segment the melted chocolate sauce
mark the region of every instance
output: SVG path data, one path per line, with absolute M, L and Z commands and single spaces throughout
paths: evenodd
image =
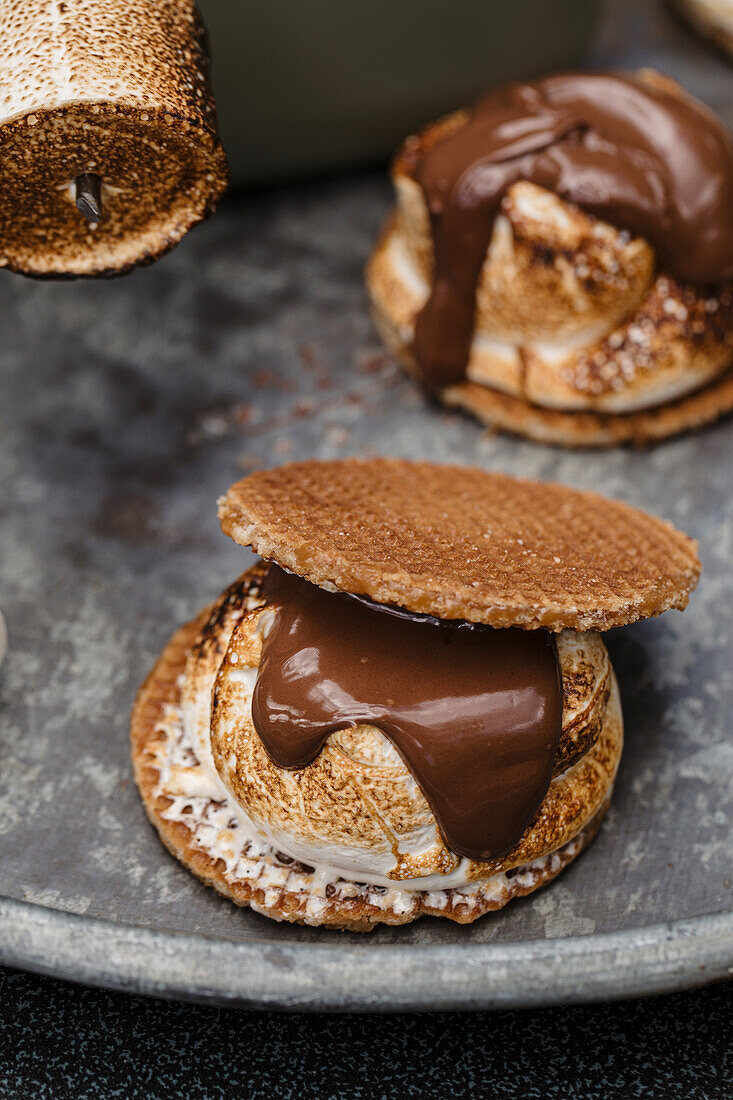
M 282 768 L 302 768 L 315 758 L 330 733 L 362 723 L 374 724 L 386 734 L 406 763 L 429 802 L 449 849 L 472 859 L 487 860 L 501 856 L 515 846 L 548 790 L 562 722 L 562 687 L 556 648 L 550 635 L 542 630 L 524 631 L 445 622 L 401 612 L 396 616 L 345 595 L 329 593 L 272 565 L 262 591 L 276 615 L 266 637 L 252 703 L 254 725 L 271 759 Z
M 608 74 L 566 74 L 526 84 L 514 84 L 492 93 L 478 103 L 465 127 L 427 152 L 414 170 L 430 211 L 435 254 L 435 272 L 431 295 L 416 321 L 415 352 L 425 383 L 438 388 L 463 378 L 472 340 L 476 287 L 502 198 L 510 186 L 521 179 L 546 188 L 608 222 L 646 238 L 655 246 L 662 269 L 685 282 L 716 283 L 733 277 L 733 140 L 723 124 L 699 105 L 630 77 Z

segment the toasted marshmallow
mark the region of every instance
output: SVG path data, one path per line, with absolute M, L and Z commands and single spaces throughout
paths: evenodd
M 504 858 L 486 863 L 462 858 L 447 848 L 429 804 L 395 747 L 377 727 L 364 724 L 333 733 L 313 763 L 298 771 L 280 768 L 269 759 L 252 720 L 252 695 L 270 611 L 256 607 L 257 597 L 250 594 L 238 600 L 235 585 L 223 595 L 189 655 L 180 691 L 183 729 L 213 792 L 219 782 L 249 830 L 287 856 L 341 877 L 385 886 L 397 883 L 405 890 L 451 889 L 537 859 L 569 842 L 596 814 L 607 797 L 614 778 L 621 747 L 622 723 L 617 689 L 605 646 L 597 633 L 565 631 L 556 638 L 563 681 L 563 730 L 555 757 L 554 778 L 538 814 L 516 846 Z
M 729 288 L 691 288 L 661 273 L 655 276 L 653 252 L 648 244 L 591 217 L 551 193 L 525 181 L 512 186 L 501 207 L 477 289 L 475 325 L 466 378 L 544 408 L 623 414 L 664 404 L 699 389 L 727 369 L 733 359 L 733 299 Z M 400 346 L 392 348 L 405 358 L 413 341 L 415 318 L 429 297 L 432 257 L 427 210 L 418 183 L 401 174 L 398 161 L 396 180 L 398 211 L 369 262 L 367 280 L 381 332 L 388 326 L 397 333 Z

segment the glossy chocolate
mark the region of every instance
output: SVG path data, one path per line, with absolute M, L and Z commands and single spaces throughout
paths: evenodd
M 549 633 L 448 623 L 406 613 L 391 614 L 342 594 L 331 594 L 272 565 L 262 590 L 275 615 L 266 635 L 252 703 L 253 723 L 272 761 L 285 768 L 302 768 L 315 758 L 330 733 L 364 722 L 382 729 L 401 755 L 428 800 L 448 847 L 460 855 L 484 861 L 504 855 L 515 845 L 536 812 L 549 786 L 562 723 L 562 686 L 555 644 Z
M 523 179 L 552 191 L 611 224 L 646 238 L 655 246 L 661 268 L 679 280 L 712 284 L 733 278 L 733 140 L 723 124 L 699 104 L 631 77 L 611 74 L 565 74 L 496 90 L 478 103 L 465 127 L 432 148 L 414 166 L 414 175 L 423 189 L 431 218 L 436 266 L 430 298 L 416 319 L 415 355 L 425 382 L 437 388 L 459 381 L 464 376 L 472 338 L 476 288 L 503 195 L 512 184 Z

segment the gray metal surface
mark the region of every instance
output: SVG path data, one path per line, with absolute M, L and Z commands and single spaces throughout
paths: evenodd
M 679 990 L 731 976 L 730 918 L 728 913 L 611 934 L 575 937 L 560 941 L 535 939 L 513 944 L 473 943 L 467 951 L 458 934 L 450 942 L 412 944 L 407 950 L 398 943 L 362 946 L 356 937 L 330 936 L 327 943 L 293 944 L 270 929 L 269 934 L 246 942 L 136 927 L 0 900 L 0 961 L 20 959 L 23 966 L 34 971 L 150 995 L 263 1009 L 385 1011 L 525 1007 L 615 999 Z
M 0 600 L 10 633 L 10 653 L 0 673 L 0 895 L 0 961 L 86 981 L 170 995 L 248 1004 L 340 1008 L 473 1007 L 601 998 L 680 988 L 724 976 L 733 963 L 730 838 L 733 785 L 731 631 L 733 527 L 733 422 L 645 451 L 573 454 L 485 434 L 471 421 L 432 406 L 382 354 L 368 319 L 360 273 L 390 198 L 380 174 L 233 200 L 170 256 L 121 282 L 50 284 L 3 278 L 2 398 L 0 448 Z M 591 850 L 547 889 L 467 928 L 428 919 L 361 937 L 279 925 L 235 908 L 200 885 L 163 850 L 144 816 L 129 773 L 127 723 L 134 692 L 170 633 L 245 568 L 250 557 L 218 532 L 214 501 L 233 479 L 255 466 L 308 456 L 323 457 L 370 452 L 459 461 L 594 488 L 663 515 L 699 538 L 704 575 L 688 611 L 612 632 L 607 640 L 621 681 L 628 742 L 610 816 Z M 733 116 L 720 83 L 731 71 L 700 48 L 705 64 L 683 74 L 691 87 Z M 616 20 L 609 23 L 602 56 L 618 61 Z M 682 28 L 663 23 L 670 42 L 688 41 Z M 640 18 L 652 18 L 654 5 L 639 5 Z

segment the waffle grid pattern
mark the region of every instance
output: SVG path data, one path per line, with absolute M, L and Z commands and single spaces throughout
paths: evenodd
M 528 628 L 602 630 L 661 613 L 671 607 L 683 609 L 700 572 L 695 543 L 668 524 L 617 501 L 555 484 L 529 481 L 467 467 L 442 466 L 391 459 L 345 460 L 293 464 L 253 474 L 234 485 L 219 504 L 224 533 L 312 582 L 440 617 Z

